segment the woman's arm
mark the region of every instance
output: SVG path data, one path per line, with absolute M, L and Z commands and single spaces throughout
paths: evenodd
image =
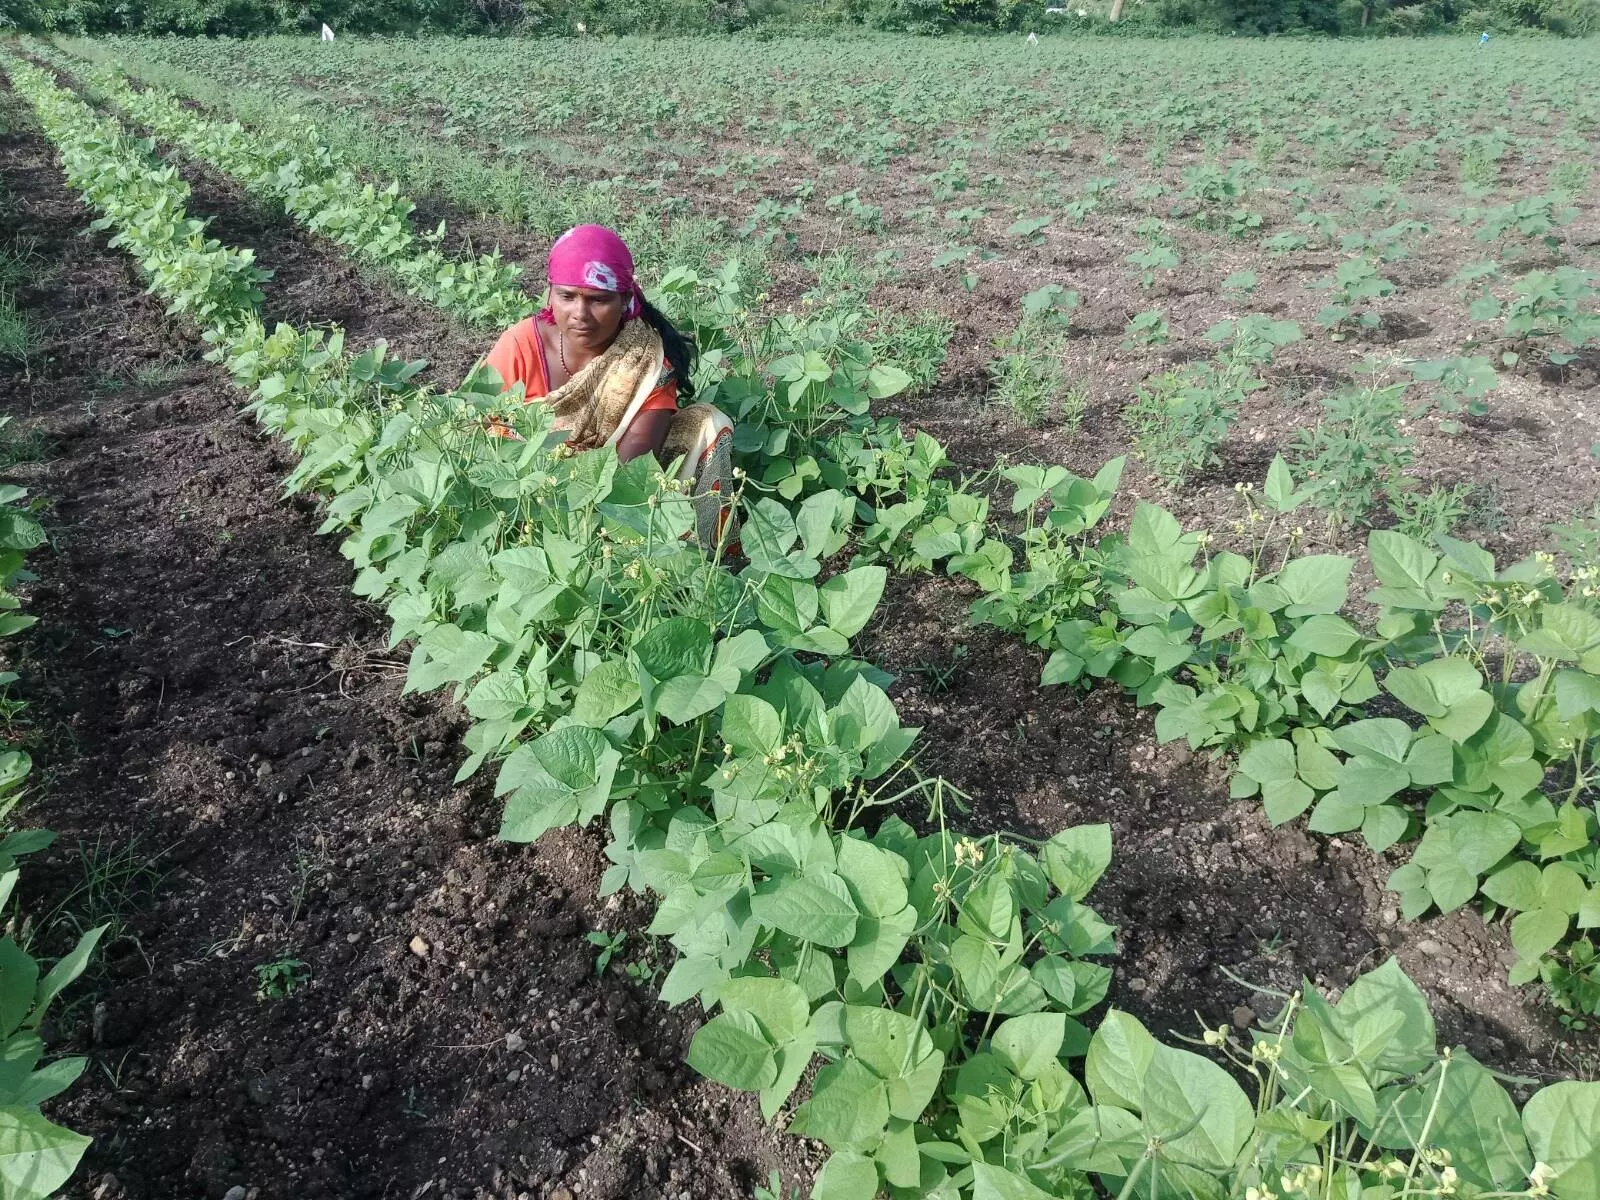
M 486 363 L 500 375 L 504 390 L 510 390 L 513 385 L 520 382 L 524 385 L 526 398 L 530 400 L 544 395 L 548 390 L 542 363 L 538 357 L 536 328 L 531 321 L 523 321 L 505 330 L 487 356 Z
M 620 461 L 626 462 L 643 454 L 658 454 L 664 444 L 667 433 L 675 412 L 667 409 L 645 410 L 636 415 L 617 443 L 617 450 Z

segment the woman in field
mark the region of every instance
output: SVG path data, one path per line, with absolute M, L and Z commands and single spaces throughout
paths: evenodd
M 709 547 L 724 533 L 728 515 L 719 498 L 732 490 L 731 450 L 732 423 L 711 404 L 679 404 L 693 398 L 694 345 L 645 299 L 635 281 L 632 255 L 619 235 L 604 226 L 586 225 L 567 230 L 553 245 L 549 254 L 547 307 L 503 332 L 487 359 L 508 389 L 521 383 L 526 401 L 541 401 L 553 409 L 556 429 L 568 432 L 568 444 L 578 451 L 613 445 L 623 462 L 649 452 L 666 465 L 681 459 L 679 475 L 695 495 L 699 540 Z

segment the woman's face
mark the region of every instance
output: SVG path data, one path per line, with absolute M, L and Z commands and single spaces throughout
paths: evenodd
M 620 293 L 591 288 L 561 285 L 551 287 L 549 301 L 558 331 L 569 344 L 580 346 L 598 353 L 604 350 L 619 333 L 624 317 L 624 296 Z

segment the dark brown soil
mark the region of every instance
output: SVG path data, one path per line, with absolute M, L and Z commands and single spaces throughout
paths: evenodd
M 681 1062 L 694 1014 L 668 1012 L 619 972 L 623 962 L 649 961 L 636 907 L 594 901 L 601 860 L 597 838 L 568 833 L 528 848 L 496 842 L 497 807 L 484 786 L 452 787 L 463 717 L 448 702 L 401 695 L 403 657 L 386 650 L 384 621 L 349 597 L 350 569 L 331 540 L 316 538 L 313 505 L 276 498 L 290 458 L 235 412 L 241 397 L 199 359 L 202 347 L 146 296 L 126 257 L 106 249 L 35 135 L 0 136 L 0 182 L 10 194 L 0 238 L 32 238 L 39 274 L 18 299 L 44 335 L 31 371 L 0 373 L 0 408 L 50 440 L 49 459 L 9 472 L 53 504 L 45 517 L 54 541 L 30 561 L 39 578 L 26 603 L 41 619 L 22 646 L 41 775 L 25 819 L 60 831 L 59 843 L 25 872 L 26 911 L 44 915 L 40 952 L 63 950 L 74 923 L 121 922 L 52 1029 L 52 1051 L 88 1054 L 92 1066 L 51 1115 L 96 1139 L 68 1195 L 103 1200 L 223 1196 L 236 1186 L 257 1197 L 743 1197 L 776 1166 L 795 1182 L 810 1174 L 804 1145 L 765 1130 L 752 1103 L 696 1078 Z M 333 251 L 278 231 L 216 189 L 196 194 L 195 211 L 217 213 L 217 232 L 255 244 L 289 290 L 272 301 L 284 315 L 340 315 L 362 331 L 450 363 L 466 349 L 405 304 L 355 278 Z M 258 999 L 259 966 L 301 961 L 305 980 L 284 998 Z M 630 932 L 608 976 L 597 979 L 591 929 Z M 84 896 L 85 856 L 108 886 Z

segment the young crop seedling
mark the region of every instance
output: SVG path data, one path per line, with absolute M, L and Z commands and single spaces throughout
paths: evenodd
M 1526 356 L 1561 368 L 1573 361 L 1579 351 L 1600 343 L 1600 288 L 1593 273 L 1564 265 L 1553 272 L 1533 271 L 1514 282 L 1512 299 L 1502 309 L 1497 299 L 1486 294 L 1473 304 L 1472 317 L 1481 321 L 1504 315 L 1504 335 L 1515 340 L 1521 348 L 1501 354 L 1506 366 L 1516 366 Z
M 1168 245 L 1152 244 L 1131 252 L 1125 256 L 1125 261 L 1140 270 L 1139 282 L 1141 287 L 1147 290 L 1154 286 L 1158 273 L 1165 272 L 1169 274 L 1180 265 L 1180 258 L 1176 251 Z
M 1040 423 L 1067 387 L 1063 358 L 1070 315 L 1080 304 L 1078 294 L 1051 283 L 1023 297 L 1023 317 L 1014 330 L 996 344 L 1001 354 L 987 365 L 994 383 L 997 397 L 1009 408 L 1020 424 L 1030 426 Z
M 1261 228 L 1264 222 L 1263 215 L 1243 207 L 1230 210 L 1226 216 L 1226 234 L 1233 239 L 1240 239 Z
M 1451 415 L 1436 422 L 1440 432 L 1453 435 L 1462 431 L 1461 423 L 1454 419 L 1454 414 L 1463 413 L 1473 416 L 1484 416 L 1488 410 L 1487 402 L 1482 398 L 1499 386 L 1499 379 L 1488 358 L 1481 356 L 1464 356 L 1452 359 L 1412 362 L 1405 364 L 1415 380 L 1438 383 L 1433 405 L 1439 412 Z M 1412 415 L 1419 415 L 1427 409 L 1422 408 Z
M 1224 291 L 1230 298 L 1236 300 L 1246 298 L 1253 295 L 1259 284 L 1259 276 L 1253 271 L 1246 270 L 1231 274 L 1224 281 L 1222 286 Z
M 967 163 L 958 159 L 948 163 L 942 168 L 928 177 L 932 197 L 937 202 L 947 202 L 968 188 Z
M 602 976 L 613 958 L 618 954 L 626 940 L 626 931 L 618 931 L 611 933 L 603 931 L 590 931 L 585 936 L 587 941 L 598 948 L 594 968 L 596 976 Z
M 1047 216 L 1018 219 L 1005 229 L 1007 236 L 1020 238 L 1026 245 L 1039 246 L 1044 244 L 1043 232 L 1051 223 L 1052 218 Z
M 1523 198 L 1505 206 L 1490 209 L 1482 213 L 1482 223 L 1475 235 L 1477 241 L 1503 245 L 1511 234 L 1535 242 L 1551 253 L 1560 253 L 1562 242 L 1558 230 L 1573 223 L 1577 216 L 1577 209 L 1562 195 L 1543 195 Z
M 1124 349 L 1165 345 L 1169 339 L 1170 329 L 1167 316 L 1158 308 L 1135 315 L 1129 323 L 1125 331 L 1122 343 Z
M 309 980 L 309 967 L 303 960 L 284 957 L 279 959 L 256 965 L 253 970 L 256 977 L 256 998 L 261 1001 L 279 1000 L 289 997 L 302 987 Z
M 1323 401 L 1324 415 L 1315 427 L 1297 432 L 1287 457 L 1296 479 L 1304 484 L 1311 504 L 1327 513 L 1331 524 L 1348 525 L 1363 523 L 1382 497 L 1399 487 L 1413 456 L 1413 439 L 1401 431 L 1400 424 L 1406 414 L 1404 382 L 1383 386 L 1371 379 L 1336 391 Z
M 1342 330 L 1350 324 L 1366 330 L 1375 329 L 1381 324 L 1381 314 L 1364 306 L 1370 301 L 1388 296 L 1395 291 L 1395 282 L 1380 275 L 1376 266 L 1365 258 L 1350 258 L 1339 264 L 1333 276 L 1314 281 L 1313 287 L 1331 291 L 1334 300 L 1317 314 L 1318 323 L 1332 332 L 1335 340 L 1340 340 L 1345 336 Z

